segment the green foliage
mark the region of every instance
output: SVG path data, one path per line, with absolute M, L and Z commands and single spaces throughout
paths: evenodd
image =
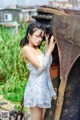
M 15 102 L 19 102 L 21 99 L 23 95 L 24 89 L 26 84 L 29 71 L 27 69 L 24 61 L 21 54 L 21 48 L 19 46 L 20 39 L 25 35 L 26 25 L 27 24 L 23 24 L 18 34 L 14 34 L 3 27 L 0 27 L 0 94 L 3 94 L 4 97 L 10 100 Z
M 45 41 L 42 41 L 42 43 L 40 47 L 41 50 L 44 54 L 45 50 Z

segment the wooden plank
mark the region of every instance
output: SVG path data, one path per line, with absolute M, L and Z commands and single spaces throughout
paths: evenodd
M 49 7 L 41 7 L 36 11 L 39 12 L 52 13 L 53 14 L 62 15 L 67 14 L 63 11 L 65 10 L 60 10 L 55 8 Z
M 80 15 L 80 10 L 66 9 L 58 8 L 46 6 L 42 6 L 38 8 L 37 11 L 38 13 L 41 12 L 54 14 L 59 15 Z

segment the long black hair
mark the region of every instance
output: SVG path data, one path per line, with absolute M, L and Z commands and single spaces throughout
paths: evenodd
M 20 43 L 20 47 L 22 47 L 29 43 L 28 38 L 28 32 L 31 36 L 36 30 L 36 28 L 43 30 L 45 33 L 45 29 L 43 25 L 38 22 L 31 22 L 28 26 L 27 28 L 25 37 L 22 39 L 21 39 Z

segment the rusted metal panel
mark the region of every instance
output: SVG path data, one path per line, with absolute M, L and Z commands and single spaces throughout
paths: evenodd
M 61 39 L 64 40 L 71 42 L 73 44 L 80 46 L 80 16 L 78 15 L 72 16 L 74 15 L 63 15 L 65 16 L 61 15 L 54 15 L 52 21 L 52 27 L 53 33 L 56 37 Z

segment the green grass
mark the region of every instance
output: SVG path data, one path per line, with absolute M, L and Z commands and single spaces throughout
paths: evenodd
M 26 67 L 25 63 L 21 54 L 21 48 L 19 47 L 19 43 L 21 39 L 22 38 L 24 37 L 26 30 L 26 26 L 28 26 L 24 23 L 25 24 L 22 24 L 21 28 L 20 28 L 18 33 L 13 33 L 4 28 L 5 27 L 0 26 L 0 94 L 1 94 L 7 99 L 15 103 L 17 108 L 18 108 L 21 100 L 23 96 L 25 87 L 27 82 L 29 72 Z M 44 46 L 45 42 L 43 42 L 41 48 L 42 51 L 44 51 Z
M 19 46 L 20 39 L 25 35 L 26 25 L 25 23 L 24 23 L 19 31 L 19 32 L 17 35 L 16 33 L 14 34 L 11 32 L 7 30 L 3 27 L 0 26 L 0 94 L 2 94 L 6 99 L 10 100 L 15 103 L 17 102 L 19 103 L 22 97 L 24 92 L 25 86 L 26 85 L 29 71 L 27 69 L 24 61 L 21 54 L 21 50 Z

